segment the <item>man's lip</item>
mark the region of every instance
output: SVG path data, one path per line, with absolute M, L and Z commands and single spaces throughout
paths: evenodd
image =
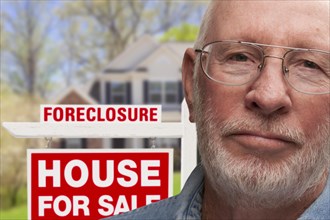
M 253 151 L 262 152 L 266 152 L 273 153 L 281 151 L 289 148 L 293 146 L 297 146 L 297 142 L 291 138 L 284 135 L 277 134 L 268 132 L 256 131 L 238 131 L 240 132 L 235 132 L 227 136 L 229 137 L 239 144 L 245 148 Z
M 238 131 L 240 132 L 235 132 L 229 135 L 244 135 L 259 138 L 267 139 L 272 140 L 276 140 L 280 141 L 293 143 L 296 144 L 296 140 L 293 139 L 287 136 L 273 133 L 268 132 L 256 131 Z

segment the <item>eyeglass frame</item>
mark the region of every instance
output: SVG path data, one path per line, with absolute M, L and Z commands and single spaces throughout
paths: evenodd
M 258 65 L 259 73 L 256 77 L 260 74 L 264 66 L 265 62 L 265 58 L 272 58 L 281 59 L 282 61 L 282 72 L 287 82 L 291 87 L 297 91 L 305 94 L 316 95 L 330 94 L 330 90 L 329 92 L 316 93 L 308 92 L 301 91 L 293 86 L 287 78 L 286 76 L 289 70 L 284 64 L 284 61 L 287 54 L 293 51 L 315 52 L 325 53 L 330 55 L 330 51 L 321 50 L 317 49 L 299 48 L 285 46 L 257 43 L 243 41 L 231 40 L 216 40 L 218 41 L 213 41 L 205 44 L 201 49 L 198 49 L 198 48 L 194 50 L 195 52 L 200 54 L 200 60 L 199 58 L 201 68 L 205 75 L 211 80 L 217 83 L 229 86 L 241 86 L 246 84 L 252 81 L 253 79 L 241 84 L 235 84 L 225 83 L 212 78 L 208 73 L 204 70 L 202 62 L 202 54 L 204 53 L 208 53 L 208 51 L 203 50 L 208 46 L 212 44 L 224 42 L 225 43 L 236 43 L 243 44 L 255 47 L 257 49 L 262 52 L 262 62 Z M 266 55 L 263 48 L 261 47 L 267 47 L 278 48 L 287 50 L 283 55 L 282 57 L 271 55 Z

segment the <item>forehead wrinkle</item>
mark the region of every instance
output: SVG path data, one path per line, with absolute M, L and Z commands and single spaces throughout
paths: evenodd
M 304 48 L 325 50 L 328 51 L 330 50 L 330 10 L 329 6 L 330 1 L 314 1 L 313 10 L 304 10 L 304 14 L 307 18 L 314 22 L 305 23 L 305 29 L 300 31 L 296 33 L 292 30 L 288 30 L 288 42 L 295 47 Z M 300 17 L 299 11 L 293 11 L 292 16 Z M 324 7 L 315 7 L 322 4 L 327 2 L 327 4 L 321 5 Z

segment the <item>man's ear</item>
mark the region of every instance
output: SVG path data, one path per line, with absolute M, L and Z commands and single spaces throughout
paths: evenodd
M 194 72 L 194 66 L 196 54 L 192 48 L 188 48 L 185 53 L 184 56 L 182 66 L 182 80 L 184 89 L 184 93 L 185 99 L 187 103 L 189 111 L 189 119 L 191 122 L 195 122 L 194 98 L 193 92 L 194 86 L 194 76 L 193 78 Z

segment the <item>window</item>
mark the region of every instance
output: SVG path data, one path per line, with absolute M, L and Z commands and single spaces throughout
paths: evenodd
M 157 104 L 161 103 L 162 101 L 162 84 L 159 82 L 154 82 L 150 83 L 149 98 L 150 96 L 150 103 Z
M 180 143 L 181 139 L 175 138 L 154 138 L 156 139 L 149 138 L 145 138 L 144 141 L 144 148 L 151 148 L 154 144 L 154 147 L 159 148 L 173 148 L 180 147 Z
M 128 82 L 107 82 L 106 85 L 106 104 L 131 104 L 131 84 Z
M 84 139 L 74 138 L 70 138 L 68 139 L 61 139 L 60 146 L 61 144 L 61 148 L 86 148 L 87 146 L 87 139 L 83 138 Z
M 172 138 L 159 138 L 154 142 L 156 142 L 155 145 L 160 148 L 173 148 L 178 146 L 178 139 Z
M 124 142 L 126 142 L 124 138 L 115 138 L 113 139 L 112 140 L 112 148 L 117 149 L 123 148 L 127 147 L 125 145 L 126 143 Z
M 112 104 L 125 104 L 126 102 L 126 93 L 125 84 L 123 83 L 111 83 L 111 96 Z
M 178 85 L 175 81 L 175 83 L 171 82 L 167 82 L 166 84 L 165 82 L 165 103 L 170 104 L 174 104 L 178 102 Z
M 179 100 L 179 87 L 178 82 L 150 82 L 149 85 L 149 103 L 154 104 L 162 104 L 166 105 L 177 104 L 182 100 Z

